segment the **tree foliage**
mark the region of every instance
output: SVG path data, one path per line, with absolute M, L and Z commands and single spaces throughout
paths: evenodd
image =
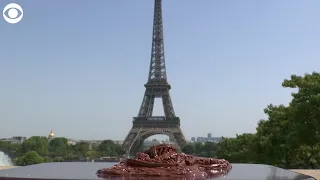
M 63 157 L 67 156 L 69 151 L 68 141 L 67 139 L 62 137 L 57 137 L 59 138 L 55 138 L 51 140 L 50 139 L 49 146 L 49 150 L 51 154 L 53 154 L 58 157 Z M 59 158 L 61 159 L 63 158 Z
M 7 141 L 0 141 L 0 151 L 2 151 L 11 157 L 14 163 L 21 166 L 35 164 L 45 162 L 55 162 L 72 161 L 94 159 L 98 159 L 104 156 L 110 156 L 115 157 L 123 155 L 124 151 L 120 145 L 116 144 L 111 140 L 105 140 L 98 146 L 93 145 L 91 146 L 86 142 L 82 141 L 75 144 L 76 145 L 68 144 L 68 139 L 61 137 L 54 138 L 49 141 L 46 137 L 34 136 L 24 141 L 22 144 L 6 142 Z
M 104 140 L 98 147 L 98 151 L 100 152 L 101 156 L 118 156 L 122 154 L 124 154 L 124 152 L 121 146 L 117 144 L 116 144 L 111 140 Z
M 288 106 L 269 104 L 264 111 L 268 118 L 259 121 L 256 129 L 256 133 L 252 134 L 246 134 L 238 135 L 234 138 L 223 138 L 223 141 L 219 143 L 213 143 L 217 148 L 212 148 L 212 153 L 207 155 L 213 157 L 224 158 L 234 163 L 255 163 L 268 164 L 286 168 L 320 168 L 320 77 L 320 73 L 314 73 L 301 76 L 291 75 L 290 79 L 285 79 L 281 85 L 285 88 L 292 88 L 296 90 L 292 94 L 292 100 Z M 202 144 L 193 144 L 182 148 L 186 152 L 192 152 L 192 145 L 195 149 L 195 154 L 208 153 L 208 150 L 201 149 L 206 145 Z
M 43 163 L 43 158 L 35 151 L 29 151 L 31 152 L 27 152 L 23 157 L 18 158 L 17 163 L 17 165 L 22 166 L 31 165 L 36 164 Z
M 88 143 L 84 142 L 80 142 L 78 143 L 74 146 L 75 153 L 76 152 L 77 152 L 77 156 L 83 158 L 89 157 L 86 155 L 90 150 L 90 145 Z
M 30 151 L 34 151 L 41 156 L 46 156 L 48 153 L 49 143 L 47 138 L 45 137 L 38 136 L 34 136 L 30 138 L 29 138 L 22 143 L 22 152 L 25 153 L 26 153 Z

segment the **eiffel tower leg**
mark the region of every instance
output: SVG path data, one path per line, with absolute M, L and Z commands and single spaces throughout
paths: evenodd
M 132 128 L 129 132 L 124 141 L 122 145 L 123 149 L 126 151 L 126 155 L 130 155 L 128 154 L 137 137 L 139 132 L 140 131 L 134 128 Z
M 174 138 L 176 142 L 179 146 L 181 148 L 186 145 L 187 142 L 184 136 L 180 127 L 178 128 L 176 128 L 176 130 L 173 134 Z
M 169 90 L 165 90 L 162 95 L 163 109 L 164 107 L 165 116 L 168 117 L 175 117 L 175 114 L 171 99 L 169 92 Z
M 144 140 L 138 135 L 141 133 L 141 129 L 133 128 L 132 128 L 128 134 L 125 140 L 124 141 L 122 146 L 126 152 L 126 156 L 132 156 L 139 151 L 139 149 L 143 143 Z
M 134 155 L 138 152 L 141 152 L 143 149 L 143 144 L 145 140 L 145 138 L 144 140 L 142 137 L 138 138 L 135 142 L 134 141 L 129 153 L 127 154 L 131 154 Z
M 142 103 L 138 114 L 138 117 L 150 117 L 152 115 L 154 104 L 154 98 L 155 98 L 152 94 L 152 92 L 148 89 L 146 89 Z

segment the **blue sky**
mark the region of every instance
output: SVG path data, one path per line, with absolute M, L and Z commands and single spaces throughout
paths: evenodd
M 63 1 L 21 0 L 17 1 L 1 0 L 0 5 L 1 10 L 7 3 L 14 2 L 20 4 L 24 11 L 24 18 L 17 24 L 9 24 L 0 18 L 0 35 L 1 39 L 0 54 L 0 137 L 43 135 L 47 135 L 51 129 L 58 135 L 76 139 L 124 139 L 132 125 L 132 117 L 137 115 L 145 90 L 143 85 L 147 80 L 150 53 L 154 0 L 141 0 L 137 1 L 127 0 L 76 0 Z M 210 132 L 215 136 L 233 136 L 237 133 L 254 132 L 258 121 L 265 117 L 263 110 L 268 104 L 286 104 L 291 100 L 290 89 L 281 88 L 281 82 L 292 74 L 301 75 L 319 70 L 320 44 L 320 13 L 319 9 L 320 1 L 278 0 L 259 1 L 251 0 L 236 1 L 214 0 L 181 0 L 177 1 L 163 0 L 163 7 L 165 50 L 168 78 L 169 82 L 172 86 L 171 94 L 176 114 L 181 119 L 183 132 L 188 139 L 194 136 L 205 136 Z M 160 101 L 156 100 L 154 115 L 164 115 Z

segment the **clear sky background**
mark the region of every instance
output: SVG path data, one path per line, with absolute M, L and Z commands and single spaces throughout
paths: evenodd
M 0 0 L 0 9 L 10 2 L 15 2 L 21 5 L 24 10 L 24 18 L 17 24 L 8 24 L 0 16 L 0 137 L 43 135 L 47 136 L 51 129 L 59 136 L 77 139 L 110 139 L 123 140 L 132 126 L 132 117 L 137 115 L 145 89 L 143 85 L 147 80 L 150 55 L 154 0 L 46 0 L 22 0 L 16 1 Z M 172 86 L 171 94 L 176 114 L 180 117 L 184 134 L 189 139 L 193 136 L 205 136 L 210 132 L 215 136 L 234 136 L 238 133 L 254 132 L 258 121 L 265 117 L 263 110 L 268 104 L 287 104 L 291 99 L 292 90 L 281 88 L 281 82 L 292 74 L 301 75 L 319 70 L 320 44 L 320 1 L 316 0 L 303 1 L 299 0 L 267 0 L 263 1 L 247 0 L 236 1 L 216 0 L 163 0 L 164 33 L 166 62 L 169 82 Z M 154 115 L 163 115 L 161 100 L 156 100 Z

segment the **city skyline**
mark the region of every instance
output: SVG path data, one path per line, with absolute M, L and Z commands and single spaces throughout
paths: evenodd
M 107 137 L 103 139 L 74 139 L 67 137 L 56 135 L 54 131 L 52 130 L 46 135 L 42 134 L 34 135 L 37 136 L 48 137 L 49 139 L 52 138 L 60 137 L 65 138 L 69 140 L 81 141 L 84 140 L 100 141 L 108 139 Z M 223 136 L 219 136 L 213 137 L 211 132 L 206 135 L 206 137 L 204 133 L 202 136 L 193 136 L 189 139 L 186 140 L 189 141 L 195 141 L 194 138 L 198 138 L 202 139 L 206 138 L 220 138 Z M 165 135 L 153 135 L 155 136 L 151 136 L 145 140 L 147 141 L 151 141 L 155 139 L 160 140 L 169 140 L 169 138 Z M 32 136 L 28 137 L 24 136 L 14 135 L 15 136 L 5 137 L 0 137 L 0 140 L 21 139 L 25 140 L 26 139 L 30 138 Z M 110 140 L 117 141 L 123 141 L 123 139 L 112 139 Z
M 24 8 L 24 18 L 17 24 L 13 25 L 1 20 L 2 40 L 0 66 L 0 122 L 7 128 L 1 128 L 0 137 L 46 135 L 51 129 L 60 136 L 77 139 L 110 139 L 123 140 L 132 125 L 132 117 L 137 115 L 147 79 L 150 53 L 152 27 L 153 1 L 142 0 L 138 2 L 122 1 L 107 1 L 83 2 L 69 1 L 61 3 L 56 1 L 45 2 L 38 0 L 30 1 L 22 0 L 18 2 Z M 192 1 L 164 1 L 163 7 L 165 52 L 168 80 L 172 87 L 171 95 L 176 114 L 181 118 L 181 128 L 188 140 L 195 136 L 205 136 L 205 132 L 212 132 L 212 136 L 222 136 L 233 137 L 237 134 L 254 132 L 258 121 L 265 117 L 263 110 L 268 104 L 287 104 L 291 98 L 291 91 L 281 88 L 281 81 L 293 74 L 300 75 L 318 70 L 320 63 L 317 59 L 320 54 L 318 50 L 320 37 L 318 35 L 320 13 L 317 8 L 320 2 L 314 1 L 302 2 L 297 0 L 258 2 L 250 0 L 245 3 L 204 0 L 199 4 Z M 161 102 L 156 100 L 154 115 L 163 115 Z M 0 1 L 1 8 L 11 1 Z

